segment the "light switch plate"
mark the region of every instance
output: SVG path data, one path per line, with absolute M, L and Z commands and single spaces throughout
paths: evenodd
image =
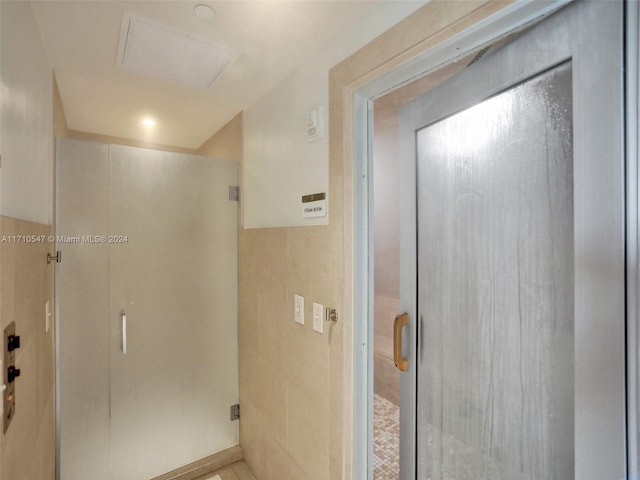
M 45 305 L 45 333 L 48 333 L 50 329 L 50 325 L 51 319 L 52 314 L 50 305 L 50 301 L 47 301 Z
M 304 297 L 298 295 L 294 295 L 294 321 L 299 324 L 304 325 Z
M 322 304 L 313 303 L 313 330 L 319 333 L 323 334 L 323 320 L 324 308 Z

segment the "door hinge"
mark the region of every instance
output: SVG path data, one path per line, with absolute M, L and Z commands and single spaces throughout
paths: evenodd
M 229 200 L 232 201 L 239 201 L 239 187 L 237 186 L 229 186 Z
M 238 420 L 240 417 L 240 406 L 239 404 L 235 404 L 230 407 L 230 419 L 231 421 Z

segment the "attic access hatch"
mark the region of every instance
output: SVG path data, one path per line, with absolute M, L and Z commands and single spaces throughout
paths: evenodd
M 205 89 L 211 86 L 235 55 L 233 51 L 192 35 L 168 27 L 146 18 L 125 11 L 122 23 L 117 60 L 117 66 L 128 71 L 149 75 L 189 86 Z

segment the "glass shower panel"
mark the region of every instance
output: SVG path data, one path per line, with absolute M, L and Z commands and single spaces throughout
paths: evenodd
M 230 406 L 238 402 L 237 305 L 237 202 L 229 200 L 229 186 L 237 184 L 237 162 L 112 145 L 111 150 L 110 175 L 110 228 L 113 235 L 126 235 L 126 239 L 111 245 L 110 265 L 111 367 L 111 444 L 112 480 L 136 480 L 152 478 L 238 444 L 238 423 L 229 419 Z M 123 327 L 122 314 L 126 314 L 126 355 L 123 351 Z
M 61 251 L 63 260 L 56 269 L 58 365 L 58 471 L 60 480 L 109 480 L 109 395 L 110 375 L 109 356 L 110 348 L 108 279 L 109 245 L 105 243 L 86 243 L 79 240 L 86 235 L 107 235 L 109 231 L 108 195 L 109 145 L 66 139 L 58 139 L 57 154 L 57 188 L 56 249 Z
M 238 203 L 229 199 L 229 186 L 237 184 L 237 162 L 67 139 L 58 139 L 57 236 L 63 260 L 57 267 L 59 342 L 59 475 L 62 480 L 148 480 L 238 444 L 238 422 L 230 419 L 230 406 L 238 403 L 237 301 L 237 235 Z M 122 313 L 126 315 L 126 355 L 123 351 L 124 334 Z
M 565 480 L 574 477 L 574 294 L 572 120 L 571 65 L 569 61 L 417 132 L 419 305 L 418 400 L 418 478 L 468 480 Z

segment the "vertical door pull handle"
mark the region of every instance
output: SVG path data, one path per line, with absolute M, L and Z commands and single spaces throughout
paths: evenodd
M 393 342 L 394 348 L 393 353 L 395 366 L 401 371 L 407 371 L 409 367 L 408 359 L 402 356 L 402 332 L 404 326 L 408 325 L 409 319 L 409 313 L 403 313 L 396 315 L 394 323 L 394 338 Z
M 127 316 L 125 312 L 121 312 L 122 334 L 122 351 L 123 355 L 127 355 Z

